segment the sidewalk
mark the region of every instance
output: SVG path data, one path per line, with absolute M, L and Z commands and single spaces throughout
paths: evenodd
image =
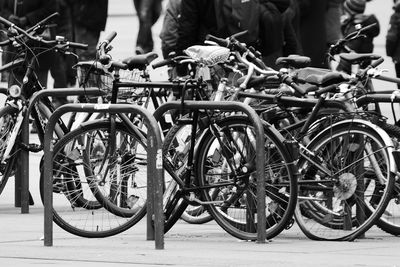
M 20 214 L 16 209 L 0 205 L 1 214 L 0 245 L 0 258 L 2 266 L 17 266 L 53 264 L 57 266 L 115 266 L 119 265 L 146 266 L 275 266 L 399 266 L 400 260 L 399 250 L 400 244 L 398 238 L 387 235 L 376 228 L 368 232 L 367 238 L 353 242 L 320 242 L 308 240 L 295 228 L 283 233 L 270 242 L 263 244 L 241 241 L 226 234 L 213 222 L 202 225 L 192 225 L 179 221 L 165 237 L 165 250 L 155 250 L 154 241 L 145 241 L 145 220 L 124 233 L 104 239 L 86 239 L 70 235 L 54 225 L 54 247 L 45 247 L 41 239 L 43 226 L 43 213 L 42 208 L 32 208 L 30 214 Z
M 9 206 L 0 205 L 1 214 L 0 243 L 0 258 L 2 266 L 17 266 L 53 264 L 60 266 L 112 266 L 129 264 L 135 266 L 284 266 L 400 266 L 400 257 L 399 253 L 400 245 L 398 238 L 390 236 L 375 228 L 368 232 L 367 238 L 353 242 L 320 242 L 308 240 L 295 227 L 283 233 L 270 242 L 263 244 L 238 240 L 225 233 L 213 222 L 202 225 L 190 225 L 180 220 L 165 237 L 165 250 L 155 250 L 154 241 L 145 241 L 145 220 L 124 233 L 104 239 L 86 239 L 73 236 L 54 225 L 54 247 L 45 247 L 41 239 L 43 231 L 43 209 L 39 207 L 31 208 L 30 214 L 19 214 L 18 210 Z

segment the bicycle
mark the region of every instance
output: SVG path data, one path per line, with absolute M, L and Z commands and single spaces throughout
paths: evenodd
M 70 48 L 85 49 L 87 45 L 78 43 L 69 42 L 61 37 L 55 40 L 45 40 L 41 37 L 37 35 L 33 35 L 42 28 L 46 28 L 46 22 L 56 15 L 51 15 L 34 26 L 29 32 L 21 29 L 5 19 L 0 17 L 0 22 L 6 26 L 10 35 L 9 40 L 2 42 L 2 45 L 12 43 L 18 48 L 19 54 L 13 61 L 2 67 L 2 70 L 12 70 L 17 68 L 25 72 L 22 85 L 12 85 L 7 92 L 8 96 L 4 107 L 0 109 L 1 129 L 1 138 L 2 142 L 1 149 L 1 164 L 0 193 L 2 192 L 10 176 L 14 174 L 16 160 L 18 159 L 18 152 L 22 149 L 32 152 L 38 152 L 42 150 L 42 146 L 35 144 L 25 144 L 19 141 L 21 126 L 26 112 L 29 108 L 30 100 L 34 93 L 43 89 L 36 76 L 34 70 L 37 64 L 36 59 L 37 54 L 47 50 L 56 51 L 67 54 Z M 38 101 L 32 109 L 32 116 L 36 123 L 41 126 L 38 133 L 39 139 L 42 144 L 43 140 L 45 123 L 54 109 L 48 97 Z M 57 137 L 61 137 L 65 133 L 69 131 L 66 126 L 61 120 L 56 130 Z
M 70 233 L 86 237 L 104 237 L 114 235 L 128 229 L 138 222 L 146 213 L 147 190 L 147 181 L 145 176 L 147 165 L 146 159 L 147 141 L 145 129 L 140 117 L 130 117 L 124 114 L 118 114 L 114 116 L 107 116 L 81 124 L 56 143 L 54 147 L 54 172 L 53 197 L 56 204 L 53 209 L 54 219 L 57 224 Z M 99 46 L 99 62 L 107 67 L 107 73 L 104 72 L 104 67 L 97 66 L 91 63 L 80 63 L 86 64 L 88 73 L 85 77 L 93 78 L 93 82 L 100 82 L 99 88 L 106 91 L 111 104 L 126 100 L 120 96 L 126 96 L 135 103 L 152 103 L 157 107 L 159 99 L 167 96 L 167 91 L 174 91 L 179 94 L 184 85 L 181 81 L 167 82 L 135 81 L 121 81 L 120 76 L 120 70 L 137 69 L 144 70 L 154 58 L 154 53 L 128 58 L 122 62 L 113 60 L 107 53 L 109 49 L 109 44 L 117 33 L 113 32 Z M 112 85 L 106 88 L 103 82 L 112 75 Z M 103 214 L 107 214 L 108 221 L 102 221 Z M 85 218 L 81 218 L 78 214 L 86 214 Z M 86 223 L 89 217 L 91 224 Z M 188 87 L 198 86 L 194 84 Z M 107 224 L 108 228 L 102 225 Z
M 261 114 L 279 128 L 283 134 L 288 133 L 290 137 L 298 140 L 300 147 L 299 169 L 303 175 L 299 181 L 299 190 L 298 203 L 295 213 L 298 224 L 305 234 L 312 239 L 325 240 L 348 240 L 356 238 L 371 227 L 375 221 L 384 211 L 390 195 L 396 171 L 394 161 L 391 153 L 393 145 L 387 134 L 367 121 L 351 118 L 337 121 L 338 116 L 330 119 L 326 116 L 313 125 L 321 107 L 328 103 L 323 97 L 318 100 L 302 99 L 282 96 L 283 90 L 275 90 L 282 93 L 268 96 L 268 89 L 264 94 L 239 93 L 242 97 L 265 100 L 268 105 L 258 107 Z M 352 192 L 339 196 L 339 192 L 345 188 L 344 184 L 350 181 L 357 181 L 356 176 L 349 173 L 357 173 L 352 164 L 348 161 L 349 165 L 344 170 L 348 169 L 348 174 L 334 175 L 336 171 L 329 171 L 336 166 L 324 161 L 325 157 L 317 155 L 323 151 L 328 151 L 324 147 L 335 147 L 339 149 L 340 140 L 344 141 L 346 136 L 354 136 L 347 142 L 356 144 L 362 140 L 371 140 L 379 145 L 364 145 L 370 151 L 365 153 L 369 157 L 353 158 L 356 162 L 379 162 L 375 159 L 382 159 L 385 163 L 380 167 L 376 164 L 372 164 L 372 168 L 380 178 L 384 174 L 385 178 L 381 180 L 382 184 L 381 190 L 377 190 L 375 199 L 367 196 L 364 204 L 347 203 L 353 207 L 358 205 L 357 211 L 363 214 L 362 218 L 358 219 L 350 214 L 348 209 L 341 213 L 335 212 L 334 207 L 324 202 L 337 196 L 344 206 L 349 198 L 355 196 L 356 188 L 353 184 Z M 293 88 L 300 95 L 304 95 L 309 90 L 314 90 L 326 86 L 315 93 L 319 96 L 337 87 L 336 83 L 348 81 L 342 74 L 309 68 L 308 73 L 313 75 L 304 75 L 305 81 L 314 86 L 307 88 L 300 88 L 291 77 L 285 74 L 280 77 L 289 87 L 287 91 L 293 95 Z M 296 119 L 294 125 L 285 126 L 284 120 L 297 118 L 296 110 L 292 111 L 284 106 L 307 106 L 313 108 L 312 114 L 302 121 Z M 250 66 L 248 70 L 254 70 L 258 73 L 265 74 L 266 70 L 247 61 L 245 56 L 240 60 Z M 338 102 L 331 106 L 348 112 L 354 112 Z M 221 45 L 227 45 L 227 41 L 215 37 L 211 38 Z M 300 129 L 300 136 L 292 134 L 294 129 Z M 371 150 L 370 147 L 388 149 L 387 151 Z M 266 77 L 262 77 L 258 79 L 258 84 L 262 84 Z M 369 185 L 377 181 L 369 176 Z M 300 142 L 307 136 L 308 141 L 304 145 Z M 335 146 L 331 139 L 339 140 Z M 360 189 L 360 196 L 364 197 L 364 191 Z M 304 63 L 304 59 L 299 59 L 299 64 Z M 307 73 L 307 68 L 298 70 Z M 337 194 L 332 193 L 325 195 L 335 189 Z M 307 169 L 312 169 L 310 177 Z M 375 206 L 371 208 L 370 199 Z M 304 216 L 306 210 L 312 211 Z M 234 38 L 228 41 L 235 43 Z M 368 158 L 373 155 L 374 160 Z M 339 228 L 346 229 L 340 232 Z M 248 83 L 252 82 L 251 76 Z M 308 222 L 313 222 L 311 227 Z M 380 188 L 377 183 L 376 189 Z M 382 195 L 377 193 L 383 191 Z M 257 77 L 252 80 L 257 81 Z M 361 143 L 356 147 L 361 147 Z M 292 57 L 290 60 L 295 61 Z

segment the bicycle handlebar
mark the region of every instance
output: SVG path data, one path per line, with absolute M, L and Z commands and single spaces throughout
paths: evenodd
M 113 31 L 112 32 L 108 34 L 106 38 L 101 42 L 100 47 L 102 47 L 106 48 L 107 45 L 111 43 L 116 36 L 117 34 L 117 32 Z
M 117 32 L 113 31 L 112 32 L 108 34 L 104 40 L 99 44 L 98 49 L 99 62 L 107 68 L 110 68 L 111 66 L 115 67 L 119 69 L 128 69 L 128 65 L 122 62 L 117 61 L 113 61 L 111 55 L 107 54 L 109 53 L 107 52 L 111 50 L 111 46 L 110 48 L 109 45 L 117 35 Z
M 108 34 L 106 38 L 100 43 L 98 48 L 99 52 L 99 62 L 104 65 L 108 65 L 111 61 L 112 58 L 111 57 L 107 52 L 108 46 L 116 36 L 118 34 L 114 31 L 112 31 L 112 32 Z
M 365 32 L 370 29 L 377 26 L 377 23 L 372 23 L 374 24 L 371 24 L 361 28 L 358 30 L 351 33 L 344 38 L 345 40 L 349 40 L 354 37 L 361 34 L 361 33 Z
M 182 55 L 181 55 L 173 57 L 169 58 L 168 58 L 158 62 L 151 65 L 153 69 L 154 69 L 169 65 L 175 65 L 183 63 L 195 63 L 195 62 L 191 57 Z
M 59 14 L 60 13 L 56 12 L 52 14 L 40 21 L 30 28 L 25 31 L 29 33 L 37 31 L 37 29 L 38 29 L 44 25 L 46 25 L 44 24 L 54 18 L 59 16 Z
M 15 31 L 15 40 L 20 39 L 17 37 L 26 37 L 30 40 L 38 42 L 47 46 L 56 46 L 55 48 L 59 49 L 69 47 L 79 49 L 87 49 L 88 45 L 83 43 L 71 42 L 67 41 L 63 38 L 59 38 L 55 40 L 45 40 L 44 37 L 32 35 L 48 21 L 53 18 L 60 14 L 56 12 L 47 17 L 36 24 L 27 30 L 24 30 L 2 17 L 0 15 L 0 23 Z M 5 40 L 7 41 L 0 42 L 0 46 L 7 45 L 10 43 L 10 40 Z
M 169 65 L 174 62 L 174 59 L 170 58 L 166 58 L 168 59 L 165 59 L 151 65 L 153 69 L 155 69 L 165 66 Z
M 371 63 L 371 64 L 364 69 L 360 71 L 357 75 L 357 77 L 361 78 L 365 77 L 365 76 L 369 70 L 376 67 L 382 63 L 384 62 L 384 57 L 383 59 L 382 57 L 372 62 Z
M 318 96 L 319 96 L 325 93 L 331 92 L 335 92 L 337 90 L 338 86 L 337 84 L 333 84 L 328 86 L 327 86 L 323 88 L 319 89 L 316 92 L 315 90 L 315 95 Z
M 290 77 L 290 76 L 286 74 L 280 77 L 282 82 L 293 88 L 294 90 L 302 96 L 306 95 L 307 93 L 307 92 L 293 81 L 292 77 Z
M 88 48 L 88 44 L 79 43 L 73 42 L 69 42 L 69 41 L 66 43 L 69 47 L 83 50 L 87 50 Z
M 237 37 L 239 37 L 247 33 L 247 31 L 244 31 L 237 33 L 225 39 L 214 36 L 210 34 L 206 34 L 206 40 L 212 41 L 216 43 L 221 46 L 226 47 L 233 51 L 237 51 L 241 53 L 247 53 L 247 55 L 252 63 L 261 68 L 266 68 L 266 66 L 260 58 L 261 54 L 261 53 L 257 51 L 253 48 L 249 48 L 243 43 L 237 40 Z
M 212 41 L 216 43 L 220 46 L 221 46 L 225 47 L 230 48 L 230 43 L 229 39 L 225 39 L 214 36 L 210 34 L 207 34 L 206 36 L 206 40 Z
M 373 23 L 373 24 L 368 25 L 357 30 L 349 34 L 343 38 L 339 39 L 336 43 L 330 46 L 329 51 L 329 55 L 333 55 L 337 54 L 341 52 L 340 49 L 345 49 L 347 53 L 348 52 L 351 52 L 346 49 L 345 44 L 346 43 L 351 40 L 357 39 L 358 38 L 363 37 L 362 33 L 365 32 L 374 27 L 376 27 L 377 23 Z

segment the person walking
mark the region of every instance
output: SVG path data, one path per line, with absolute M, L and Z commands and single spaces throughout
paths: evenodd
M 344 13 L 341 18 L 341 27 L 343 36 L 346 36 L 355 31 L 359 29 L 371 25 L 375 26 L 363 31 L 362 38 L 358 38 L 350 41 L 346 43 L 347 47 L 351 50 L 357 53 L 372 53 L 374 49 L 373 41 L 375 37 L 379 35 L 380 29 L 379 21 L 374 14 L 364 14 L 366 8 L 367 0 L 346 0 L 343 5 L 343 9 Z M 341 60 L 338 69 L 347 73 L 351 73 L 351 65 L 343 60 Z M 371 63 L 366 61 L 360 65 L 360 68 L 364 68 Z
M 161 43 L 161 47 L 162 53 L 164 58 L 168 58 L 169 54 L 175 51 L 177 41 L 178 37 L 178 27 L 179 23 L 180 13 L 181 0 L 169 0 L 167 5 L 162 27 L 160 34 Z
M 161 0 L 133 0 L 134 6 L 136 10 L 139 21 L 139 31 L 137 37 L 136 46 L 135 50 L 136 54 L 143 54 L 148 52 L 153 51 L 154 45 L 152 34 L 152 27 L 156 22 L 160 16 L 162 9 Z
M 73 55 L 67 55 L 59 53 L 55 53 L 53 60 L 53 63 L 50 68 L 50 73 L 54 80 L 53 88 L 64 88 L 71 87 L 75 85 L 75 77 L 76 75 L 74 70 L 72 67 L 76 59 Z M 72 41 L 73 38 L 72 33 L 72 11 L 69 5 L 66 0 L 57 0 L 57 8 L 59 15 L 56 21 L 57 27 L 56 25 L 55 34 L 58 36 L 62 36 L 68 40 Z M 58 107 L 64 104 L 68 103 L 66 95 L 63 97 L 54 97 L 53 102 L 54 106 Z
M 108 0 L 66 0 L 72 10 L 73 17 L 72 20 L 72 29 L 73 41 L 88 44 L 88 50 L 78 50 L 76 51 L 80 61 L 89 60 L 94 60 L 96 57 L 97 46 L 101 31 L 104 31 L 106 25 L 108 14 Z
M 297 0 L 298 2 L 300 13 L 300 36 L 299 34 L 302 50 L 303 48 L 303 55 L 311 58 L 311 66 L 316 67 L 326 67 L 325 61 L 326 55 L 326 37 L 325 18 L 327 7 L 327 0 Z
M 389 24 L 389 28 L 386 35 L 386 52 L 387 56 L 391 57 L 393 61 L 396 73 L 396 77 L 400 78 L 400 0 L 395 0 L 394 2 L 393 9 L 394 11 L 390 18 Z M 397 84 L 398 89 L 400 89 L 400 84 Z

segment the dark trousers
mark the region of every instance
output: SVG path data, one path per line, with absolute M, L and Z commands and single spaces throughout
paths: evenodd
M 47 87 L 48 74 L 51 66 L 53 64 L 54 52 L 46 52 L 37 57 L 37 64 L 34 70 L 37 76 L 38 80 L 43 87 Z M 18 68 L 10 71 L 8 79 L 8 86 L 15 84 L 22 86 L 22 81 L 25 75 L 26 69 L 24 68 Z M 5 58 L 5 63 L 10 62 L 15 59 L 13 55 L 13 51 L 12 47 L 9 51 L 10 53 L 6 59 Z
M 136 10 L 139 21 L 139 30 L 137 38 L 136 47 L 142 48 L 144 53 L 149 52 L 153 50 L 154 44 L 152 36 L 152 27 L 158 19 L 160 15 L 162 8 L 161 4 L 161 0 L 133 0 L 134 5 Z
M 394 63 L 396 75 L 397 78 L 400 78 L 400 62 L 398 63 Z M 400 84 L 397 84 L 397 88 L 400 89 Z
M 88 29 L 88 28 L 80 26 L 81 25 L 75 25 L 74 31 L 75 37 L 75 41 L 79 43 L 84 43 L 88 45 L 88 49 L 86 50 L 78 50 L 76 51 L 78 56 L 79 56 L 79 61 L 94 60 L 96 59 L 97 45 L 99 41 L 100 33 L 100 31 Z

